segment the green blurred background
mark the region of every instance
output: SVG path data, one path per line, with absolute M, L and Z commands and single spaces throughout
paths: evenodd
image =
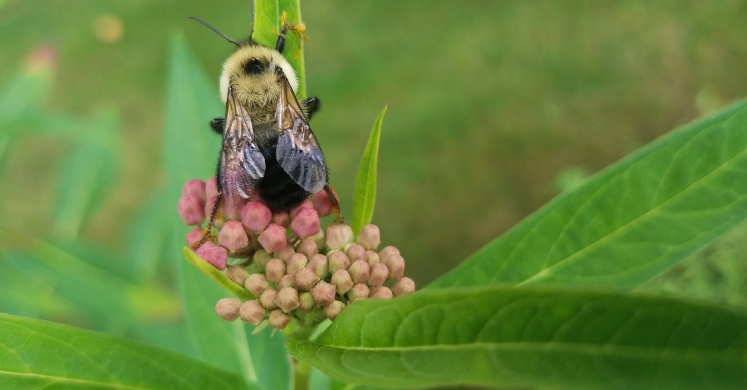
M 470 1 L 336 1 L 302 1 L 302 11 L 309 38 L 305 52 L 308 92 L 321 98 L 324 107 L 312 122 L 348 217 L 356 168 L 375 116 L 387 104 L 379 160 L 379 186 L 374 222 L 381 226 L 384 245 L 398 245 L 407 261 L 409 273 L 421 287 L 443 273 L 564 190 L 666 132 L 747 95 L 747 2 L 743 1 Z M 105 270 L 127 269 L 130 264 L 166 258 L 156 265 L 141 264 L 151 277 L 136 276 L 125 301 L 145 296 L 151 306 L 136 313 L 152 321 L 179 319 L 179 310 L 163 314 L 175 301 L 172 260 L 180 261 L 180 249 L 154 239 L 154 222 L 178 218 L 174 204 L 165 204 L 154 195 L 165 189 L 166 176 L 162 157 L 169 42 L 180 33 L 216 85 L 221 65 L 233 47 L 186 16 L 198 15 L 237 40 L 247 35 L 250 17 L 249 1 L 151 1 L 7 0 L 0 9 L 0 89 L 28 70 L 28 54 L 41 45 L 53 45 L 58 53 L 49 97 L 37 107 L 111 132 L 98 164 L 69 136 L 15 127 L 19 135 L 2 134 L 10 127 L 0 127 L 0 211 L 0 309 L 4 311 L 60 320 L 116 333 L 116 320 L 101 323 L 75 306 L 85 306 L 86 298 L 69 298 L 80 284 L 61 292 L 59 264 L 36 268 L 35 264 L 71 256 Z M 737 304 L 747 304 L 747 269 L 745 258 L 747 227 L 743 226 L 648 284 L 645 289 L 681 293 Z M 69 226 L 71 217 L 59 212 L 60 198 L 81 199 L 67 184 L 90 171 L 94 164 L 103 183 L 73 216 L 81 220 Z M 65 250 L 52 255 L 25 240 L 36 237 Z M 28 297 L 49 299 L 43 306 Z M 215 136 L 216 157 L 221 141 Z

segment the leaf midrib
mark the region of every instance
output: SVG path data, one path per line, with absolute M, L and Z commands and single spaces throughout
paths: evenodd
M 4 376 L 17 377 L 27 377 L 46 380 L 57 383 L 62 383 L 77 384 L 89 386 L 92 385 L 114 389 L 138 390 L 151 389 L 160 389 L 155 387 L 133 386 L 121 384 L 98 381 L 78 379 L 68 378 L 70 377 L 48 375 L 33 373 L 23 373 L 0 370 L 0 377 Z

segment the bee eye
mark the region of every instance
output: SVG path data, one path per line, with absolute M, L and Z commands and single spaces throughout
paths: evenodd
M 265 70 L 265 66 L 257 59 L 253 58 L 247 62 L 244 67 L 245 71 L 250 74 L 258 74 L 264 71 Z

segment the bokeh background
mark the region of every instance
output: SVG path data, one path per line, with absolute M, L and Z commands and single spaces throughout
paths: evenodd
M 349 217 L 355 173 L 373 121 L 384 105 L 388 105 L 381 138 L 378 197 L 373 221 L 381 227 L 384 243 L 398 246 L 407 260 L 408 272 L 421 287 L 442 274 L 566 189 L 675 127 L 747 97 L 747 2 L 739 0 L 707 1 L 456 1 L 405 2 L 396 0 L 356 1 L 302 1 L 308 38 L 305 52 L 308 92 L 321 98 L 324 107 L 311 124 L 325 152 L 333 180 Z M 174 284 L 173 262 L 181 261 L 180 248 L 167 239 L 177 208 L 158 196 L 166 187 L 163 137 L 166 106 L 166 88 L 170 41 L 180 34 L 216 85 L 221 65 L 233 47 L 186 16 L 196 14 L 236 39 L 247 36 L 251 12 L 248 0 L 168 0 L 154 1 L 0 0 L 0 97 L 0 113 L 9 118 L 28 88 L 12 89 L 19 78 L 34 72 L 34 63 L 50 62 L 48 94 L 34 107 L 82 131 L 94 133 L 96 147 L 67 131 L 50 130 L 58 123 L 0 122 L 0 311 L 51 319 L 140 338 L 180 325 L 179 299 Z M 651 282 L 643 289 L 674 292 L 740 305 L 747 305 L 747 227 L 740 226 L 722 239 Z M 122 301 L 138 307 L 132 310 L 152 327 L 137 334 L 127 333 L 107 311 L 86 283 L 110 289 L 126 288 Z M 132 265 L 144 272 L 133 276 Z

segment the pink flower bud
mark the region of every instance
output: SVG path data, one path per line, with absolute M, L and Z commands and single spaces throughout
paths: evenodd
M 244 285 L 245 281 L 249 275 L 248 271 L 244 267 L 240 265 L 232 265 L 227 267 L 226 272 L 226 276 L 231 280 L 240 285 Z
M 363 260 L 355 260 L 348 269 L 348 271 L 354 283 L 362 283 L 368 280 L 369 276 L 369 265 Z
M 405 262 L 401 255 L 393 254 L 388 257 L 383 263 L 388 267 L 389 271 L 389 277 L 393 279 L 401 278 L 403 276 L 405 268 Z
M 265 317 L 266 311 L 260 304 L 257 300 L 250 300 L 241 304 L 239 312 L 242 321 L 252 324 L 256 325 L 260 323 Z
M 280 330 L 284 329 L 291 321 L 291 317 L 283 312 L 282 310 L 277 309 L 270 312 L 269 319 L 269 324 L 273 327 Z
M 268 288 L 260 295 L 259 300 L 261 304 L 266 310 L 271 310 L 279 308 L 275 302 L 278 293 L 275 289 Z
M 360 233 L 358 237 L 358 243 L 362 245 L 366 250 L 376 250 L 380 243 L 380 232 L 378 226 L 371 224 L 367 224 L 369 225 L 364 226 Z
M 239 312 L 241 304 L 240 300 L 236 298 L 221 298 L 217 303 L 215 307 L 216 312 L 220 317 L 229 322 L 233 321 L 239 317 Z
M 369 272 L 369 277 L 367 281 L 369 285 L 375 287 L 383 285 L 389 276 L 389 271 L 385 264 L 378 263 L 371 266 Z
M 309 260 L 315 255 L 319 253 L 317 244 L 313 239 L 309 238 L 304 238 L 300 243 L 296 249 L 297 253 L 303 253 Z
M 355 300 L 368 298 L 370 294 L 370 290 L 368 286 L 362 283 L 359 283 L 354 285 L 348 293 L 348 297 L 351 301 L 355 301 Z
M 287 263 L 287 261 L 295 252 L 294 248 L 290 245 L 287 245 L 282 249 L 275 252 L 274 255 L 275 257 L 280 259 Z
M 336 287 L 337 293 L 342 294 L 346 292 L 351 289 L 354 283 L 348 271 L 341 269 L 334 272 L 331 279 L 330 283 Z
M 212 265 L 216 268 L 223 271 L 226 267 L 228 255 L 228 251 L 224 248 L 207 241 L 198 249 L 197 248 L 196 254 L 201 258 Z
M 263 249 L 259 249 L 253 256 L 253 263 L 258 265 L 262 270 L 266 269 L 267 262 L 272 259 L 272 256 Z
M 242 225 L 247 232 L 256 233 L 260 233 L 266 229 L 270 223 L 272 216 L 270 209 L 263 203 L 256 201 L 251 201 L 242 207 L 240 213 Z
M 266 279 L 264 275 L 260 274 L 251 274 L 246 278 L 244 283 L 244 287 L 256 297 L 258 297 L 268 288 L 268 284 Z
M 286 260 L 287 268 L 286 272 L 289 274 L 293 274 L 307 266 L 308 262 L 306 256 L 300 253 L 295 253 Z
M 379 263 L 380 261 L 379 255 L 376 252 L 368 250 L 365 254 L 365 258 L 367 262 L 369 265 L 373 265 Z
M 326 276 L 328 272 L 328 261 L 327 257 L 321 254 L 316 255 L 312 256 L 307 267 L 312 271 L 320 278 L 322 278 Z
M 332 201 L 326 191 L 319 191 L 311 196 L 311 200 L 313 205 L 313 208 L 317 211 L 319 216 L 322 217 L 330 215 L 334 209 L 334 205 Z
M 290 224 L 291 219 L 287 211 L 278 211 L 272 214 L 271 223 L 274 224 L 285 227 L 287 228 Z
M 267 262 L 265 269 L 266 276 L 268 280 L 275 282 L 279 282 L 286 273 L 286 265 L 282 260 L 278 259 L 272 259 Z
M 278 283 L 279 288 L 291 287 L 295 287 L 295 280 L 294 275 L 287 274 L 282 277 Z
M 289 213 L 289 215 L 291 219 L 295 219 L 299 212 L 304 209 L 312 209 L 313 211 L 313 205 L 311 201 L 307 199 L 303 201 L 300 205 L 293 208 Z
M 278 306 L 283 312 L 287 313 L 299 307 L 300 302 L 299 299 L 298 291 L 291 287 L 285 287 L 280 290 L 275 300 L 275 302 Z
M 330 272 L 334 272 L 341 269 L 345 270 L 350 266 L 350 262 L 348 258 L 343 252 L 337 251 L 331 251 L 328 255 L 328 264 Z
M 377 286 L 372 289 L 371 292 L 369 296 L 370 298 L 379 299 L 391 299 L 393 296 L 392 290 L 385 286 Z
M 187 234 L 186 238 L 186 242 L 188 246 L 193 247 L 201 240 L 204 234 L 204 230 L 203 228 L 198 226 L 193 229 Z
M 365 259 L 365 249 L 361 245 L 355 244 L 349 244 L 345 252 L 350 260 L 352 262 L 357 260 L 361 260 Z
M 248 237 L 240 222 L 234 221 L 226 221 L 219 234 L 218 239 L 220 245 L 226 248 L 230 251 L 237 251 L 247 246 L 249 242 Z
M 205 212 L 204 214 L 205 202 L 201 200 L 201 199 L 194 195 L 185 195 L 180 198 L 177 205 L 177 210 L 184 223 L 189 226 L 196 226 L 201 224 L 205 219 Z
M 212 197 L 217 196 L 218 192 L 217 185 L 216 177 L 212 177 L 206 182 L 205 193 L 206 191 L 206 196 L 208 199 Z
M 281 226 L 273 224 L 271 224 L 259 235 L 258 239 L 260 243 L 265 250 L 270 253 L 278 251 L 282 249 L 286 246 L 286 229 Z
M 327 246 L 330 250 L 341 250 L 348 243 L 352 242 L 353 236 L 352 229 L 347 225 L 331 225 L 326 229 L 325 238 L 325 242 Z
M 291 228 L 300 238 L 304 238 L 312 236 L 320 231 L 320 222 L 318 214 L 314 209 L 308 208 L 301 208 L 291 222 Z
M 380 262 L 384 263 L 387 258 L 391 255 L 395 254 L 399 255 L 401 253 L 400 252 L 396 247 L 392 246 L 388 246 L 384 248 L 379 252 L 379 256 Z
M 295 287 L 302 290 L 310 291 L 316 284 L 320 279 L 318 275 L 315 272 L 308 268 L 304 268 L 295 272 L 294 277 Z
M 394 296 L 399 296 L 409 294 L 415 291 L 415 284 L 413 280 L 407 277 L 402 277 L 396 282 L 392 288 L 392 293 L 393 291 Z
M 330 320 L 334 320 L 341 312 L 345 307 L 344 303 L 340 302 L 342 301 L 335 300 L 333 303 L 325 307 L 324 310 L 325 313 Z
M 301 293 L 299 296 L 299 309 L 303 311 L 308 313 L 309 312 L 316 306 L 316 304 L 310 292 L 304 292 L 306 293 Z
M 197 179 L 193 179 L 186 182 L 183 188 L 183 195 L 193 195 L 201 199 L 203 202 L 207 200 L 206 191 L 206 184 L 204 181 Z
M 321 280 L 312 288 L 311 293 L 314 299 L 318 306 L 325 306 L 331 304 L 335 299 L 335 294 L 336 288 L 332 285 L 322 280 Z

